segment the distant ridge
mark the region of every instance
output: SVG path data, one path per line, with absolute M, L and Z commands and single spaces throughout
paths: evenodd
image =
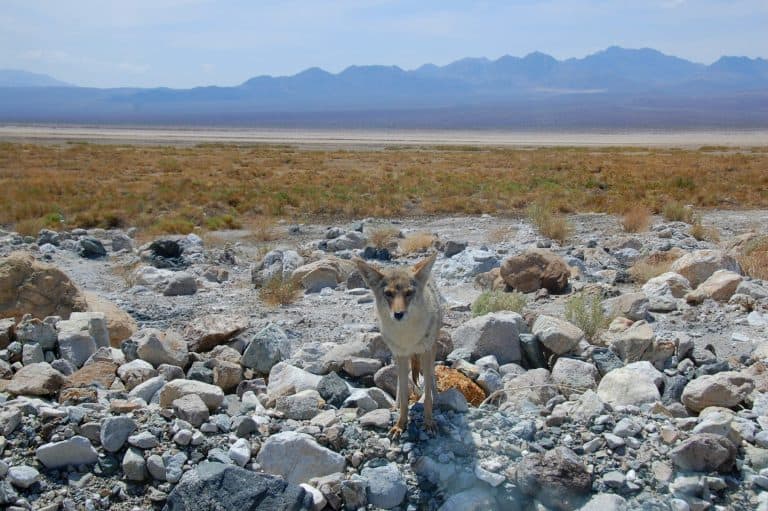
M 588 56 L 561 61 L 538 51 L 522 57 L 504 56 L 498 59 L 466 58 L 441 66 L 426 64 L 410 71 L 394 66 L 351 66 L 335 74 L 313 67 L 291 76 L 256 76 L 235 87 L 158 88 L 148 89 L 127 88 L 103 89 L 41 85 L 6 86 L 0 95 L 0 122 L 42 122 L 243 125 L 280 127 L 479 128 L 623 127 L 632 128 L 703 127 L 736 128 L 768 127 L 768 61 L 761 58 L 723 57 L 710 65 L 696 63 L 648 48 L 626 49 L 614 46 Z
M 21 70 L 9 69 L 0 69 L 0 87 L 70 87 L 72 85 L 54 78 L 48 75 L 29 72 Z

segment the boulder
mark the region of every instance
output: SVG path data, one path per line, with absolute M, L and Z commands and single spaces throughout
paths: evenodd
M 56 330 L 56 325 L 60 318 L 54 317 L 47 317 L 43 321 L 30 315 L 25 315 L 20 323 L 13 328 L 13 318 L 10 319 L 11 332 L 20 343 L 24 344 L 31 343 L 38 344 L 44 350 L 53 350 L 56 346 L 58 338 L 58 334 Z
M 195 427 L 199 427 L 209 419 L 209 411 L 207 406 L 200 396 L 196 394 L 188 394 L 174 400 L 172 404 L 175 415 L 180 419 L 187 421 Z
M 348 275 L 355 270 L 355 266 L 353 262 L 333 257 L 329 257 L 324 259 L 300 266 L 293 271 L 292 278 L 296 279 L 308 293 L 318 292 L 325 287 L 330 287 L 334 288 L 341 282 L 345 281 Z
M 66 440 L 44 444 L 36 449 L 36 458 L 47 468 L 52 469 L 69 466 L 90 465 L 98 462 L 98 453 L 87 438 L 80 436 L 74 436 Z
M 187 470 L 168 496 L 163 511 L 207 511 L 215 509 L 226 510 L 270 511 L 277 510 L 295 511 L 311 509 L 312 503 L 311 497 L 303 488 L 280 478 L 255 472 L 229 464 L 204 461 L 191 470 Z
M 690 283 L 686 278 L 679 274 L 674 272 L 666 272 L 658 276 L 650 279 L 642 286 L 642 291 L 649 297 L 671 296 L 675 298 L 683 298 L 691 289 Z
M 746 399 L 754 389 L 754 382 L 751 377 L 732 371 L 725 371 L 711 375 L 703 375 L 693 380 L 686 385 L 681 398 L 682 403 L 691 411 L 698 412 L 710 406 L 715 406 L 727 408 L 734 408 Z
M 735 259 L 731 256 L 720 250 L 697 250 L 684 255 L 675 261 L 670 268 L 670 271 L 680 274 L 687 279 L 693 288 L 697 287 L 718 270 L 727 270 L 741 274 L 741 268 Z
M 28 365 L 23 367 L 14 375 L 12 380 L 5 387 L 5 391 L 15 395 L 40 396 L 50 396 L 58 392 L 62 386 L 66 383 L 67 379 L 63 374 L 51 367 L 48 363 L 43 362 Z
M 610 341 L 610 349 L 620 357 L 625 363 L 640 361 L 652 356 L 653 349 L 652 349 L 655 337 L 652 327 L 646 321 L 642 320 L 634 323 Z
M 565 320 L 551 316 L 545 315 L 541 315 L 536 318 L 532 328 L 532 333 L 537 336 L 540 342 L 547 348 L 556 354 L 562 354 L 567 353 L 575 348 L 580 340 L 584 337 L 584 333 L 580 328 Z
M 653 378 L 649 375 L 631 368 L 623 367 L 611 371 L 604 375 L 598 386 L 597 393 L 602 401 L 613 406 L 628 405 L 633 405 L 637 406 L 646 403 L 652 403 L 660 400 L 661 396 Z
M 167 382 L 160 391 L 159 401 L 160 407 L 170 407 L 175 400 L 189 394 L 197 394 L 211 411 L 216 409 L 222 404 L 224 397 L 222 389 L 217 386 L 194 380 L 180 379 Z
M 154 377 L 158 374 L 156 369 L 149 363 L 139 358 L 118 367 L 117 373 L 128 392 L 140 384 Z
M 722 302 L 726 302 L 731 298 L 742 281 L 743 277 L 735 272 L 727 270 L 717 270 L 710 276 L 693 291 L 685 294 L 686 302 L 695 304 L 703 302 L 707 298 Z
M 245 367 L 252 369 L 258 373 L 263 374 L 268 374 L 274 365 L 286 359 L 290 356 L 290 342 L 284 331 L 277 325 L 273 323 L 269 324 L 253 335 L 249 344 L 243 353 L 241 363 Z
M 709 433 L 694 434 L 672 450 L 669 455 L 674 465 L 683 471 L 708 472 L 716 471 L 724 473 L 732 470 L 737 452 L 736 446 L 726 437 Z
M 368 481 L 368 502 L 377 508 L 390 509 L 399 505 L 403 500 L 407 492 L 407 486 L 404 477 L 402 473 L 396 464 L 392 463 L 372 468 L 364 468 L 361 472 L 362 477 Z
M 473 360 L 492 354 L 496 356 L 499 363 L 521 362 L 521 353 L 518 335 L 526 330 L 525 320 L 517 313 L 504 311 L 491 313 L 471 319 L 455 330 L 451 336 L 454 348 L 454 353 L 460 354 L 462 358 Z
M 116 378 L 115 372 L 118 366 L 114 362 L 107 360 L 99 360 L 92 363 L 87 364 L 69 376 L 69 380 L 65 386 L 68 388 L 85 387 L 97 386 L 105 390 L 110 388 Z
M 179 271 L 172 274 L 162 289 L 163 296 L 183 296 L 192 295 L 197 292 L 197 284 L 195 276 L 185 271 Z
M 548 508 L 556 510 L 569 511 L 576 509 L 591 491 L 592 485 L 591 477 L 584 463 L 575 453 L 566 447 L 561 446 L 542 453 L 530 454 L 524 457 L 518 466 L 517 475 L 517 483 L 524 494 L 535 497 Z
M 559 293 L 566 290 L 570 271 L 562 258 L 549 251 L 538 249 L 531 249 L 519 255 L 508 258 L 501 263 L 500 275 L 506 284 L 511 288 L 524 293 L 534 292 L 543 288 L 553 293 Z
M 66 275 L 54 266 L 38 262 L 28 253 L 15 252 L 0 261 L 0 316 L 6 317 L 13 316 L 19 321 L 25 313 L 41 319 L 50 316 L 59 316 L 68 318 L 73 311 L 85 311 L 87 307 L 86 300 L 80 291 Z
M 167 364 L 182 367 L 186 366 L 188 359 L 188 351 L 187 344 L 179 334 L 173 331 L 162 332 L 153 328 L 145 328 L 136 333 L 131 339 L 136 342 L 138 357 L 157 367 L 162 364 Z
M 595 389 L 599 378 L 597 368 L 592 364 L 576 359 L 561 357 L 556 362 L 552 370 L 551 376 L 563 395 L 570 397 L 573 393 L 580 394 L 588 389 Z
M 311 389 L 317 390 L 321 377 L 313 374 L 284 362 L 280 362 L 272 367 L 270 371 L 268 380 L 267 391 L 270 396 L 275 398 L 296 393 L 304 390 Z
M 88 311 L 100 313 L 104 315 L 109 336 L 109 342 L 112 347 L 120 347 L 123 341 L 132 336 L 137 330 L 137 325 L 135 321 L 129 314 L 110 302 L 94 293 L 86 291 L 85 296 Z
M 290 483 L 297 484 L 308 482 L 312 478 L 325 476 L 337 472 L 345 472 L 345 458 L 337 453 L 319 445 L 310 435 L 291 431 L 286 431 L 269 436 L 264 442 L 257 456 L 256 460 L 265 472 L 281 476 Z
M 188 344 L 188 351 L 193 352 L 208 352 L 218 345 L 225 343 L 233 337 L 247 328 L 249 324 L 249 319 L 243 315 L 227 314 L 211 314 L 197 317 L 187 324 L 183 332 L 183 336 Z
M 603 301 L 603 308 L 609 316 L 620 316 L 629 319 L 633 321 L 637 321 L 646 319 L 649 306 L 649 300 L 645 293 L 641 292 L 623 294 L 623 295 Z

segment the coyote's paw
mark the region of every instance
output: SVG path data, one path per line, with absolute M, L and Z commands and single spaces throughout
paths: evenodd
M 388 433 L 388 437 L 392 440 L 396 440 L 400 438 L 404 430 L 404 427 L 402 427 L 398 424 L 396 424 L 390 429 Z
M 434 420 L 425 420 L 423 426 L 424 431 L 431 436 L 436 436 L 438 431 L 436 423 Z

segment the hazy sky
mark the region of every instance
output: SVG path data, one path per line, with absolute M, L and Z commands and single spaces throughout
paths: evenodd
M 505 54 L 520 56 L 538 50 L 560 58 L 581 57 L 612 45 L 634 48 L 648 47 L 703 63 L 710 63 L 722 55 L 768 56 L 768 0 L 546 0 L 473 1 L 443 0 L 231 0 L 1 0 L 0 5 L 0 67 L 46 73 L 64 81 L 87 86 L 158 86 L 235 85 L 259 74 L 286 75 L 317 65 L 335 73 L 352 64 L 394 64 L 409 70 L 427 62 L 441 65 L 466 56 L 497 58 Z

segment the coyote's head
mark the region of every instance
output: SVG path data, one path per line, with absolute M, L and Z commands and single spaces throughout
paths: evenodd
M 399 321 L 405 319 L 408 313 L 409 306 L 423 296 L 423 291 L 429 279 L 431 269 L 436 258 L 436 253 L 409 268 L 397 268 L 379 269 L 356 257 L 355 262 L 363 278 L 374 294 L 377 305 L 380 311 L 384 308 L 389 311 L 392 319 Z

